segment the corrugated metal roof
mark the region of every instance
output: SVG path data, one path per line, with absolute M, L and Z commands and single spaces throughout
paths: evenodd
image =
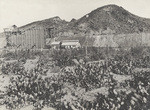
M 50 44 L 52 45 L 59 45 L 60 43 L 60 41 L 55 41 Z
M 79 40 L 64 40 L 61 42 L 79 42 Z
M 63 47 L 64 46 L 77 45 L 80 43 L 78 42 L 62 42 Z

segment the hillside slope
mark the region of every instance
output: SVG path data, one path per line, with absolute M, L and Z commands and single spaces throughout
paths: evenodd
M 108 29 L 112 30 L 115 34 L 131 33 L 138 32 L 146 32 L 150 31 L 150 19 L 142 18 L 132 14 L 124 9 L 125 8 L 120 7 L 116 5 L 108 5 L 99 8 L 93 11 L 79 19 L 73 24 L 72 23 L 72 27 L 75 27 L 77 29 L 83 29 L 97 31 L 97 32 L 104 31 Z
M 79 19 L 73 19 L 69 22 L 62 20 L 57 16 L 49 19 L 39 21 L 28 24 L 21 27 L 19 28 L 24 30 L 25 29 L 37 27 L 47 28 L 52 27 L 56 27 L 57 31 L 63 33 L 69 32 L 74 34 L 78 33 L 82 33 L 93 31 L 91 32 L 96 32 L 100 33 L 107 30 L 111 31 L 116 34 L 131 33 L 138 32 L 136 33 L 143 32 L 150 32 L 150 19 L 143 18 L 135 15 L 129 12 L 123 8 L 116 5 L 108 5 L 98 8 L 84 16 Z M 105 32 L 106 34 L 110 32 Z M 63 34 L 62 35 L 63 37 Z
M 60 17 L 56 16 L 57 17 L 54 17 L 47 19 L 39 21 L 33 22 L 23 26 L 19 27 L 20 30 L 24 30 L 36 28 L 45 28 L 43 29 L 49 28 L 53 28 L 54 27 L 59 30 L 67 25 L 68 22 L 64 20 L 63 21 Z
M 104 38 L 103 42 L 104 41 L 105 41 L 109 43 L 113 43 L 113 45 L 116 45 L 117 40 L 119 40 L 123 34 L 130 34 L 133 36 L 132 39 L 136 38 L 136 35 L 142 33 L 149 33 L 150 31 L 150 19 L 140 17 L 133 14 L 121 7 L 116 5 L 107 5 L 96 9 L 80 18 L 81 19 L 73 19 L 69 22 L 63 20 L 57 16 L 55 17 L 39 21 L 33 22 L 18 28 L 22 31 L 25 31 L 29 29 L 40 28 L 46 29 L 47 28 L 53 28 L 54 37 L 57 37 L 56 40 L 60 40 L 67 39 L 72 40 L 70 39 L 75 39 L 80 41 L 81 45 L 85 45 L 85 40 L 89 41 L 88 44 L 89 46 L 93 46 L 96 39 L 97 39 L 96 35 L 97 36 L 104 35 L 103 37 L 97 37 L 100 38 L 106 37 L 104 36 L 107 35 L 113 35 L 111 36 L 117 35 L 117 39 L 115 36 L 115 42 L 114 40 L 113 42 L 114 38 Z M 140 37 L 149 37 L 149 34 L 145 34 L 145 35 Z M 130 35 L 125 35 L 126 37 L 130 37 Z M 122 45 L 120 42 L 119 45 Z M 122 40 L 125 39 L 124 37 Z M 98 42 L 101 43 L 102 41 Z M 103 44 L 107 45 L 106 43 Z M 128 43 L 126 43 L 122 44 L 126 44 Z M 106 41 L 109 40 L 111 41 Z

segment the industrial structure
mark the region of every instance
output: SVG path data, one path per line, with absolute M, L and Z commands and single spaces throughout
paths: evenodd
M 41 49 L 45 48 L 46 44 L 46 39 L 50 39 L 54 38 L 54 35 L 52 31 L 53 31 L 53 28 L 44 29 L 42 28 L 34 28 L 21 31 L 16 27 L 15 27 L 11 29 L 9 28 L 5 28 L 4 30 L 5 36 L 7 40 L 7 48 L 12 49 L 22 50 L 23 49 Z
M 5 28 L 4 31 L 7 41 L 7 48 L 11 50 L 26 50 L 30 49 L 35 50 L 41 50 L 47 47 L 51 47 L 55 49 L 66 48 L 66 49 L 73 48 L 77 48 L 81 47 L 79 40 L 69 40 L 55 41 L 56 36 L 57 36 L 55 32 L 56 32 L 56 29 L 54 27 L 50 28 L 45 28 L 45 29 L 41 27 L 37 28 L 32 28 L 24 30 L 19 30 L 16 25 L 11 28 Z

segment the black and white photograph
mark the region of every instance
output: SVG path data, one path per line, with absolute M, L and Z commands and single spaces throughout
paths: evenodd
M 150 110 L 150 0 L 0 0 L 0 110 Z

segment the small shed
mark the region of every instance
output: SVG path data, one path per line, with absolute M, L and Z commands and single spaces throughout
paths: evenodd
M 77 48 L 81 47 L 80 42 L 79 44 L 79 40 L 66 40 L 62 41 L 61 47 L 62 45 L 62 47 L 70 49 L 71 48 Z
M 52 48 L 56 49 L 60 48 L 61 42 L 59 41 L 55 41 L 51 43 Z

